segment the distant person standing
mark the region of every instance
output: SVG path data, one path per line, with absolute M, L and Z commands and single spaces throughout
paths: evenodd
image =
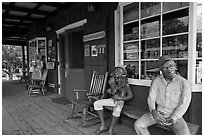
M 32 79 L 41 79 L 42 75 L 43 63 L 41 59 L 41 55 L 37 54 L 36 55 L 36 59 L 33 72 L 32 77 Z
M 134 124 L 135 130 L 139 135 L 149 135 L 148 127 L 157 123 L 163 125 L 168 126 L 173 129 L 174 133 L 178 135 L 189 135 L 190 133 L 189 129 L 183 117 L 189 106 L 191 99 L 191 86 L 190 82 L 178 74 L 176 72 L 177 68 L 175 63 L 171 57 L 166 55 L 164 55 L 160 57 L 158 62 L 159 68 L 162 72 L 162 74 L 153 79 L 151 85 L 149 93 L 148 100 L 147 98 L 149 108 L 149 112 L 141 116 Z

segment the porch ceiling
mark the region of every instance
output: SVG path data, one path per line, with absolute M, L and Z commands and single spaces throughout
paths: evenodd
M 26 36 L 30 26 L 31 26 L 33 22 L 45 22 L 46 19 L 52 17 L 56 16 L 56 15 L 60 10 L 69 9 L 71 8 L 72 3 L 70 2 L 2 2 L 2 44 L 21 45 L 26 45 L 27 37 L 28 36 Z

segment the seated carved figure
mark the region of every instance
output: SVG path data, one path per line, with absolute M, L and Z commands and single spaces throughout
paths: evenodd
M 113 111 L 111 124 L 109 128 L 109 134 L 113 134 L 113 129 L 121 113 L 122 109 L 124 105 L 124 101 L 128 100 L 133 97 L 132 91 L 128 83 L 127 78 L 127 72 L 125 68 L 123 67 L 115 67 L 115 69 L 113 73 L 110 75 L 112 75 L 109 80 L 108 82 L 110 86 L 110 87 L 107 91 L 108 93 L 112 95 L 112 97 L 111 98 L 98 100 L 95 102 L 94 103 L 94 108 L 98 113 L 101 123 L 101 125 L 99 129 L 96 131 L 98 135 L 99 134 L 104 131 L 107 131 L 108 129 L 108 128 L 105 124 L 103 113 L 103 106 L 111 106 L 113 107 Z
M 135 130 L 139 135 L 149 135 L 150 133 L 148 129 L 148 127 L 157 123 L 166 126 L 170 127 L 177 135 L 189 135 L 190 133 L 188 126 L 183 117 L 184 114 L 187 110 L 191 100 L 191 86 L 190 82 L 178 74 L 176 73 L 177 67 L 176 69 L 176 64 L 173 59 L 169 56 L 168 55 L 164 55 L 159 58 L 158 65 L 159 68 L 162 72 L 162 74 L 153 79 L 151 85 L 148 98 L 147 98 L 149 109 L 150 112 L 144 114 L 137 120 L 136 120 L 134 124 Z

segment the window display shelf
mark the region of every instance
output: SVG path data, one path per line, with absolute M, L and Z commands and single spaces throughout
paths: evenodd
M 44 37 L 36 37 L 36 38 L 29 40 L 29 61 L 30 63 L 34 61 L 36 61 L 36 55 L 38 54 L 43 58 L 46 63 L 47 61 L 47 55 L 46 42 L 46 38 Z

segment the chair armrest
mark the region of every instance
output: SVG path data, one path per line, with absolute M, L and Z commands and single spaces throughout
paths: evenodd
M 31 81 L 37 82 L 44 81 L 42 79 L 31 79 Z
M 74 89 L 74 92 L 88 92 L 89 90 L 76 89 Z
M 79 99 L 79 93 L 87 94 L 86 93 L 90 91 L 88 90 L 84 90 L 78 89 L 74 89 L 74 91 L 76 94 L 76 99 Z
M 87 96 L 94 96 L 101 95 L 101 93 L 87 93 Z

